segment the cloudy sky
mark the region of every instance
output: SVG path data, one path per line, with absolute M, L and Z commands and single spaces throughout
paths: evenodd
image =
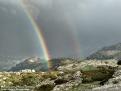
M 51 57 L 57 57 L 66 56 L 64 57 L 73 56 L 86 56 L 92 53 L 105 46 L 106 46 L 120 42 L 121 42 L 121 11 L 120 13 L 121 7 L 121 0 L 25 0 L 26 2 L 26 6 L 30 11 L 34 17 L 37 23 L 42 30 L 48 47 L 51 55 L 53 56 Z M 39 46 L 31 24 L 24 13 L 20 5 L 20 0 L 0 0 L 0 55 L 32 55 L 36 55 L 41 54 L 42 50 L 38 50 Z
M 15 57 L 19 57 L 23 56 L 24 57 L 33 56 L 35 55 L 40 56 L 40 54 L 43 54 L 39 52 L 43 50 L 40 50 L 38 41 L 35 33 L 33 28 L 25 15 L 18 2 L 14 0 L 0 0 L 0 57 L 2 56 L 6 57 L 10 56 Z

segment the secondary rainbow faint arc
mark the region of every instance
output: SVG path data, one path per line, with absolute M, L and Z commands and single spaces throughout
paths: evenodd
M 26 3 L 22 0 L 21 1 L 21 6 L 23 7 L 24 11 L 28 17 L 31 22 L 31 24 L 32 24 L 37 35 L 40 42 L 40 46 L 41 46 L 43 51 L 44 57 L 48 64 L 48 68 L 51 68 L 51 64 L 49 60 L 50 60 L 50 57 L 48 49 L 45 41 L 43 36 L 42 31 L 38 26 L 35 20 L 34 19 L 34 18 L 26 7 Z

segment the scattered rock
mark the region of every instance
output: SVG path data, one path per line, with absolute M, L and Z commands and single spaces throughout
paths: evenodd
M 81 77 L 82 75 L 83 74 L 79 71 L 78 71 L 72 76 L 75 78 Z

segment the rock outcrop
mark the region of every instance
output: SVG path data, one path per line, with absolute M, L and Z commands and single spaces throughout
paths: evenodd
M 104 86 L 92 89 L 94 90 L 92 91 L 121 91 L 121 66 L 118 66 L 114 74 L 111 79 L 107 80 L 109 81 L 107 82 L 106 83 Z

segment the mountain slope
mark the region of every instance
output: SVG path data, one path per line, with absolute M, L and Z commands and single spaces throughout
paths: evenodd
M 47 70 L 47 68 L 44 58 L 43 60 L 37 57 L 31 57 L 33 58 L 29 58 L 25 60 L 25 61 L 18 64 L 10 69 L 9 71 L 18 71 L 26 69 L 35 69 L 37 71 L 42 70 L 43 71 Z
M 121 59 L 121 43 L 120 43 L 110 46 L 105 47 L 95 53 L 94 53 L 88 57 L 86 58 L 89 59 L 96 59 L 100 60 L 111 59 Z
M 34 58 L 29 58 L 22 62 L 11 68 L 9 71 L 18 71 L 26 69 L 35 69 L 37 71 L 47 71 L 48 69 L 48 66 L 47 68 L 48 65 L 46 61 L 41 59 L 37 57 L 32 57 Z M 72 63 L 79 60 L 71 58 L 55 58 L 57 59 L 53 59 L 49 60 L 49 63 L 51 66 L 49 69 L 53 70 L 57 69 L 61 64 L 61 66 L 64 65 Z

